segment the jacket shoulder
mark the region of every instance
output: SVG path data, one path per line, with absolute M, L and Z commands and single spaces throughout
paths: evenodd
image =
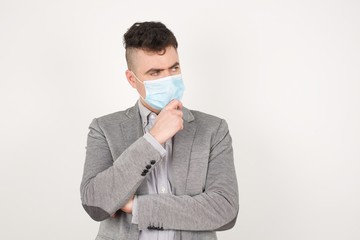
M 222 118 L 221 117 L 210 114 L 200 111 L 192 109 L 189 109 L 189 110 L 197 121 L 205 121 L 218 122 L 222 120 Z
M 194 117 L 194 121 L 196 122 L 197 126 L 201 126 L 202 128 L 210 130 L 210 129 L 217 130 L 220 125 L 224 122 L 226 123 L 226 122 L 223 118 L 211 114 L 196 110 L 192 110 L 192 108 L 190 111 Z

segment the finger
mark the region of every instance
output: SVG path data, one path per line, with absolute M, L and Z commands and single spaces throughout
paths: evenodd
M 165 106 L 165 109 L 169 110 L 172 109 L 182 109 L 182 104 L 179 100 L 175 99 L 173 99 L 170 103 Z
M 182 110 L 176 109 L 177 110 L 173 110 L 172 109 L 173 113 L 182 118 L 183 117 L 183 113 Z
M 179 106 L 178 104 L 178 109 L 181 110 L 183 109 L 183 105 L 181 101 L 178 100 L 180 104 Z

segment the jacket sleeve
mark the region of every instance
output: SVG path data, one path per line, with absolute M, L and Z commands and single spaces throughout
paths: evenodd
M 138 227 L 140 231 L 150 226 L 165 229 L 196 231 L 218 231 L 230 229 L 235 225 L 239 209 L 238 188 L 234 164 L 232 143 L 227 124 L 225 120 L 221 120 L 221 122 L 211 147 L 210 152 L 205 190 L 200 194 L 192 196 L 186 195 L 177 196 L 169 194 L 147 195 L 142 195 L 138 196 Z
M 117 159 L 113 159 L 105 135 L 100 127 L 97 119 L 94 119 L 89 126 L 89 131 L 87 140 L 86 153 L 83 175 L 80 188 L 82 205 L 91 218 L 97 221 L 102 221 L 109 217 L 119 209 L 123 207 L 136 191 L 139 186 L 146 176 L 143 172 L 146 166 L 150 164 L 156 166 L 162 158 L 161 154 L 143 137 L 141 137 L 128 147 Z

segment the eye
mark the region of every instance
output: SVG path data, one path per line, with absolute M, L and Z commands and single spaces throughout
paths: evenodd
M 172 69 L 173 72 L 177 72 L 180 68 L 180 66 L 176 65 L 178 66 L 174 66 Z
M 149 75 L 154 76 L 158 76 L 160 72 L 161 71 L 153 71 L 149 73 L 151 74 Z

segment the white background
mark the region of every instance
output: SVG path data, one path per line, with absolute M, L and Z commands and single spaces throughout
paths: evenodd
M 105 1 L 0 0 L 0 81 L 1 145 L 0 239 L 72 239 L 83 240 L 94 239 L 98 229 L 98 223 L 91 220 L 81 206 L 79 190 L 85 156 L 85 148 L 88 126 L 93 118 L 133 106 L 138 96 L 126 81 L 124 73 L 126 69 L 122 36 L 135 21 L 155 20 L 164 22 L 175 34 L 179 42 L 180 61 L 187 90 L 183 100 L 185 106 L 227 119 L 232 137 L 240 194 L 240 210 L 236 226 L 231 230 L 218 233 L 219 239 L 275 240 L 312 239 L 360 239 L 360 39 L 360 3 L 356 1 L 333 0 L 289 1 L 191 1 L 191 5 L 178 1 Z

